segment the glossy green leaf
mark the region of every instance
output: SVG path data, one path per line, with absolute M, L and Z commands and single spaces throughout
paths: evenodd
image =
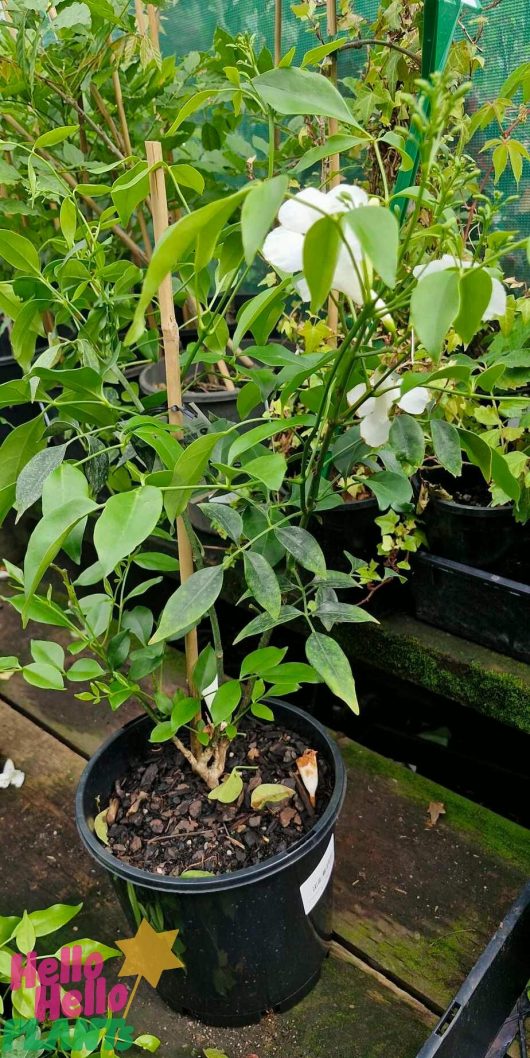
M 262 647 L 251 652 L 244 658 L 240 668 L 240 678 L 253 674 L 257 674 L 262 675 L 270 669 L 280 665 L 287 652 L 287 648 L 269 647 Z
M 251 449 L 259 443 L 279 433 L 285 432 L 286 428 L 290 430 L 300 426 L 310 425 L 315 419 L 310 415 L 291 416 L 288 420 L 276 420 L 264 422 L 242 434 L 238 435 L 230 447 L 227 460 L 231 464 L 245 452 Z
M 425 453 L 425 440 L 423 430 L 418 421 L 411 415 L 403 413 L 394 418 L 390 431 L 390 444 L 399 461 L 403 462 L 416 469 L 422 464 Z
M 460 297 L 460 305 L 459 312 L 454 322 L 454 328 L 461 338 L 465 345 L 469 344 L 476 333 L 482 326 L 482 320 L 490 301 L 492 289 L 492 278 L 483 268 L 473 268 L 465 271 L 460 277 L 459 287 Z
M 104 675 L 104 670 L 96 659 L 84 658 L 75 661 L 66 672 L 66 675 L 69 680 L 75 682 L 84 682 L 97 679 Z
M 24 911 L 21 919 L 15 930 L 14 937 L 18 950 L 25 955 L 34 949 L 36 936 L 34 928 L 27 911 Z
M 237 680 L 229 680 L 221 685 L 215 694 L 213 701 L 209 708 L 210 713 L 213 723 L 216 725 L 229 720 L 232 716 L 241 699 L 241 686 Z
M 219 529 L 229 537 L 234 543 L 238 543 L 243 532 L 243 522 L 240 514 L 234 509 L 222 503 L 212 502 L 207 502 L 199 505 L 200 509 L 215 528 Z
M 143 202 L 149 195 L 149 168 L 144 161 L 139 161 L 129 170 L 119 176 L 112 186 L 111 196 L 123 226 L 127 226 L 133 213 L 139 204 Z
M 190 723 L 200 712 L 200 702 L 192 697 L 179 697 L 173 706 L 171 714 L 171 722 L 175 732 L 182 726 Z
M 34 246 L 28 239 L 13 231 L 0 228 L 0 257 L 14 268 L 19 271 L 36 275 L 40 275 L 40 263 L 38 253 Z
M 53 510 L 77 496 L 84 497 L 89 497 L 89 487 L 88 482 L 83 473 L 76 467 L 68 463 L 63 462 L 45 478 L 42 490 L 42 515 L 47 515 Z M 84 518 L 76 525 L 63 544 L 63 550 L 76 563 L 80 562 L 83 538 L 88 518 Z
M 327 298 L 331 290 L 339 252 L 342 244 L 338 224 L 331 217 L 323 216 L 311 226 L 305 237 L 303 245 L 303 270 L 311 296 L 311 311 L 317 313 Z
M 80 911 L 83 905 L 81 903 L 76 905 L 60 904 L 55 904 L 45 909 L 36 911 L 29 913 L 29 918 L 32 924 L 36 937 L 46 936 L 56 931 L 73 919 Z
M 185 187 L 190 187 L 200 195 L 203 193 L 205 185 L 204 177 L 196 168 L 189 164 L 185 163 L 181 164 L 176 164 L 169 167 L 169 171 L 176 185 L 181 185 Z
M 369 141 L 366 136 L 352 136 L 340 134 L 336 134 L 326 138 L 326 142 L 322 145 L 309 149 L 295 165 L 292 172 L 296 174 L 304 171 L 316 165 L 324 159 L 336 154 L 347 151 L 361 144 L 365 144 Z
M 24 467 L 18 477 L 16 484 L 16 490 L 15 505 L 18 513 L 17 521 L 25 511 L 41 498 L 44 484 L 48 476 L 63 462 L 67 449 L 67 444 L 54 445 L 44 449 L 35 454 Z
M 262 100 L 277 113 L 284 115 L 300 115 L 309 114 L 335 118 L 351 126 L 359 127 L 351 114 L 345 101 L 331 81 L 320 74 L 296 68 L 281 68 L 277 67 L 253 79 L 252 84 Z
M 134 559 L 134 563 L 142 569 L 166 572 L 172 572 L 180 570 L 179 563 L 177 558 L 163 552 L 144 551 L 137 554 Z
M 359 712 L 354 680 L 348 659 L 337 642 L 329 636 L 318 632 L 312 632 L 306 641 L 305 651 L 308 662 L 315 669 L 334 695 L 346 703 L 355 713 Z
M 134 1039 L 134 1045 L 143 1050 L 154 1053 L 158 1050 L 161 1040 L 157 1037 L 150 1034 L 141 1034 Z
M 242 469 L 248 475 L 263 483 L 266 487 L 272 491 L 277 491 L 281 488 L 287 469 L 286 459 L 282 454 L 274 452 L 266 455 L 256 457 L 245 464 Z
M 462 459 L 461 442 L 457 428 L 451 423 L 438 419 L 432 419 L 430 424 L 434 453 L 442 466 L 455 477 L 459 477 L 462 472 Z
M 303 616 L 303 612 L 297 608 L 292 606 L 282 606 L 277 617 L 272 616 L 268 613 L 260 614 L 254 618 L 239 632 L 234 641 L 234 645 L 251 636 L 260 635 L 265 632 Z
M 241 217 L 242 241 L 246 263 L 250 265 L 257 253 L 262 247 L 266 236 L 271 228 L 287 191 L 289 179 L 287 175 L 280 175 L 268 180 L 255 183 L 243 202 Z
M 37 417 L 13 429 L 8 435 L 0 447 L 0 526 L 13 505 L 16 495 L 16 483 L 19 475 L 30 460 L 44 445 L 43 436 L 46 425 L 42 416 Z
M 61 645 L 50 640 L 31 640 L 30 649 L 32 658 L 34 662 L 49 664 L 61 671 L 64 667 L 64 663 L 65 657 L 64 650 Z
M 213 606 L 221 591 L 223 580 L 223 571 L 221 567 L 206 567 L 197 571 L 171 595 L 163 610 L 158 628 L 150 642 L 155 643 L 180 636 L 188 629 L 195 626 L 208 610 Z
M 460 309 L 460 277 L 456 270 L 451 269 L 430 274 L 419 280 L 413 291 L 410 304 L 411 321 L 424 348 L 436 359 L 440 356 L 447 333 L 457 317 Z
M 94 532 L 94 544 L 103 576 L 107 576 L 121 560 L 127 557 L 152 533 L 156 526 L 162 511 L 162 493 L 158 488 L 146 485 L 125 493 L 121 493 L 111 496 L 96 524 Z
M 74 202 L 69 198 L 64 198 L 61 204 L 59 218 L 61 230 L 66 243 L 69 249 L 73 248 L 77 226 L 77 210 Z
M 210 102 L 213 102 L 221 92 L 232 91 L 232 89 L 221 89 L 213 88 L 196 92 L 192 97 L 183 104 L 176 117 L 167 131 L 166 136 L 168 137 L 173 136 L 182 123 L 192 114 Z
M 277 304 L 279 316 L 289 281 L 284 280 L 272 288 L 263 290 L 245 303 L 239 312 L 237 326 L 232 340 L 235 348 L 239 347 L 246 334 L 251 331 L 261 317 L 271 311 L 272 307 Z
M 395 216 L 390 210 L 383 207 L 367 206 L 360 206 L 347 213 L 344 218 L 344 222 L 354 233 L 359 241 L 362 249 L 371 262 L 375 271 L 383 280 L 388 287 L 393 288 L 396 282 L 397 274 L 399 238 L 399 225 Z
M 27 603 L 26 613 L 29 614 L 31 599 L 45 572 L 60 550 L 70 532 L 79 521 L 98 507 L 90 498 L 77 497 L 43 517 L 34 530 L 29 540 L 24 561 L 24 584 Z
M 392 471 L 383 471 L 373 474 L 366 482 L 366 486 L 372 491 L 376 498 L 380 509 L 385 511 L 388 507 L 399 508 L 411 502 L 412 496 L 412 486 L 409 479 L 403 474 L 396 473 Z
M 63 676 L 58 669 L 51 665 L 41 662 L 34 662 L 22 668 L 22 674 L 27 683 L 36 687 L 43 689 L 47 689 L 62 690 L 64 686 Z
M 245 551 L 244 556 L 244 569 L 246 582 L 251 593 L 259 604 L 274 618 L 279 616 L 281 605 L 281 591 L 277 577 L 273 569 L 268 562 L 262 555 L 252 551 Z
M 326 563 L 324 555 L 320 546 L 313 536 L 305 529 L 295 526 L 287 526 L 274 529 L 276 537 L 282 545 L 296 560 L 302 567 L 318 575 L 323 576 L 326 570 Z
M 211 432 L 198 437 L 183 451 L 174 467 L 173 473 L 169 489 L 165 492 L 164 507 L 171 522 L 185 510 L 193 494 L 195 488 L 202 480 L 212 452 L 222 436 L 222 434 Z

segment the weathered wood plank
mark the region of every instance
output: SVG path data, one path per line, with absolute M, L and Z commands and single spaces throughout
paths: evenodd
M 0 841 L 2 852 L 0 863 L 0 914 L 17 913 L 25 907 L 32 910 L 60 901 L 75 903 L 84 900 L 84 909 L 77 920 L 78 934 L 112 942 L 128 931 L 108 881 L 81 848 L 73 821 L 73 795 L 85 760 L 4 703 L 0 703 L 0 753 L 9 755 L 27 772 L 24 787 L 0 792 Z M 138 993 L 131 1019 L 137 1030 L 157 1034 L 164 1042 L 161 1054 L 173 1058 L 197 1058 L 198 1048 L 219 1047 L 231 1058 L 245 1058 L 253 1053 L 261 1058 L 364 1058 L 390 1054 L 395 1058 L 413 1058 L 435 1019 L 425 1011 L 372 974 L 367 974 L 343 952 L 343 961 L 328 959 L 320 982 L 312 994 L 294 1010 L 283 1016 L 270 1015 L 258 1027 L 224 1030 L 206 1028 L 172 1013 L 144 982 Z
M 348 766 L 348 794 L 338 826 L 335 929 L 338 937 L 415 993 L 425 997 L 433 1007 L 442 1010 L 453 996 L 511 903 L 530 875 L 530 833 L 525 829 L 344 738 L 340 743 Z M 427 825 L 429 803 L 442 802 L 446 811 L 433 828 Z

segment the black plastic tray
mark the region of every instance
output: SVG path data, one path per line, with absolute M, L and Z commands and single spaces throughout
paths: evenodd
M 431 1036 L 416 1058 L 504 1058 L 513 1041 L 524 1034 L 524 1019 L 530 1015 L 530 1005 L 525 991 L 530 977 L 530 883 L 523 891 L 505 918 Z M 524 1042 L 520 1052 L 525 1057 Z
M 437 627 L 523 661 L 530 662 L 530 585 L 428 553 L 420 553 L 415 558 L 411 586 L 417 617 Z

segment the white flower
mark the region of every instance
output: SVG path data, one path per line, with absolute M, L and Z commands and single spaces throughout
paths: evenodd
M 385 444 L 388 440 L 391 423 L 389 413 L 395 403 L 402 410 L 412 415 L 423 413 L 430 399 L 429 391 L 424 387 L 416 387 L 401 396 L 401 381 L 398 375 L 392 373 L 381 384 L 381 392 L 363 402 L 356 410 L 356 414 L 360 419 L 360 435 L 367 444 L 375 448 Z M 364 383 L 360 383 L 351 389 L 347 395 L 348 405 L 353 406 L 366 393 L 368 386 Z M 371 381 L 373 386 L 378 380 L 377 374 Z
M 414 277 L 419 279 L 435 273 L 451 269 L 460 270 L 474 267 L 474 261 L 460 259 L 450 254 L 443 254 L 441 258 L 433 260 L 424 265 L 416 266 L 413 270 Z M 506 314 L 506 291 L 501 281 L 491 275 L 492 289 L 489 303 L 482 317 L 483 321 L 501 318 Z
M 0 772 L 0 789 L 6 789 L 11 785 L 20 788 L 24 782 L 25 776 L 24 772 L 16 769 L 12 760 L 9 757 L 5 762 L 2 772 Z
M 342 184 L 325 193 L 315 188 L 306 188 L 282 205 L 278 214 L 279 226 L 268 234 L 263 247 L 263 254 L 268 263 L 281 272 L 294 275 L 303 271 L 303 249 L 305 236 L 310 229 L 322 216 L 346 213 L 356 207 L 368 205 L 370 201 L 366 192 L 358 186 Z M 357 270 L 364 279 L 370 276 L 370 267 L 363 255 L 359 241 L 350 229 L 346 227 L 343 234 L 345 239 L 341 244 L 339 251 L 332 285 L 334 289 L 345 294 L 358 304 L 363 304 L 364 297 Z M 304 301 L 310 301 L 310 293 L 306 280 L 300 277 L 294 285 Z M 352 256 L 356 263 L 357 271 L 352 260 Z

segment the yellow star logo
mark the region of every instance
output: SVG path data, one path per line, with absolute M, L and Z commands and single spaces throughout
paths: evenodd
M 153 988 L 157 986 L 163 971 L 182 968 L 185 964 L 173 953 L 172 949 L 179 931 L 175 930 L 157 933 L 147 921 L 143 919 L 135 936 L 129 939 L 116 941 L 116 945 L 124 953 L 125 960 L 117 976 L 136 976 L 137 980 L 133 988 L 124 1016 L 128 1013 L 133 998 L 141 978 L 145 978 Z

